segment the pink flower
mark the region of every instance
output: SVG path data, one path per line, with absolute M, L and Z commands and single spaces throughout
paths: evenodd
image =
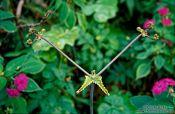
M 174 80 L 170 78 L 165 78 L 161 80 L 159 81 L 161 81 L 168 86 L 171 85 L 171 86 L 175 86 L 175 80 Z
M 158 11 L 159 14 L 163 16 L 167 16 L 165 15 L 169 14 L 169 8 L 165 7 L 161 7 Z
M 174 80 L 170 78 L 166 78 L 162 79 L 154 83 L 154 85 L 151 91 L 156 95 L 162 94 L 161 93 L 166 91 L 167 90 L 169 85 L 174 86 L 175 86 L 175 80 Z
M 20 92 L 16 89 L 12 88 L 6 88 L 6 90 L 9 96 L 12 97 L 16 97 L 20 96 Z
M 18 75 L 20 76 L 16 76 L 14 80 L 14 85 L 16 85 L 18 90 L 21 91 L 25 90 L 27 88 L 28 84 L 28 78 L 25 74 L 21 73 L 21 74 Z
M 149 19 L 145 21 L 143 27 L 143 28 L 148 29 L 152 27 L 155 23 L 156 22 L 152 19 Z
M 162 19 L 161 23 L 165 26 L 170 26 L 172 23 L 171 19 L 167 18 L 163 18 L 165 19 Z

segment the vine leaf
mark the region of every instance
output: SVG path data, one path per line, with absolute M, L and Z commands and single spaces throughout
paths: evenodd
M 108 95 L 109 95 L 108 91 L 105 87 L 102 81 L 102 77 L 101 76 L 96 74 L 95 71 L 92 71 L 92 72 L 89 76 L 85 75 L 85 80 L 83 84 L 78 91 L 76 91 L 77 94 L 84 90 L 84 89 L 92 83 L 94 83 L 99 86 L 104 93 Z

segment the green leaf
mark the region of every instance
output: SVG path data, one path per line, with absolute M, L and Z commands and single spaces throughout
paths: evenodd
M 81 13 L 77 13 L 78 23 L 81 28 L 85 31 L 87 27 L 87 23 L 86 16 L 85 15 Z
M 172 102 L 172 101 L 169 100 L 171 99 L 163 98 L 164 99 L 157 100 L 153 100 L 150 102 L 148 102 L 144 107 L 143 105 L 143 110 L 144 112 L 148 111 L 148 108 L 150 112 L 155 113 L 160 112 L 166 114 L 168 113 L 166 112 L 173 112 L 174 110 L 174 106 Z M 164 108 L 162 108 L 163 105 Z M 156 108 L 153 108 L 154 107 Z
M 75 89 L 72 83 L 73 82 L 68 82 L 70 83 L 66 83 L 65 86 L 65 87 L 67 91 L 70 95 L 75 96 Z
M 59 11 L 59 16 L 58 16 L 60 21 L 63 22 L 65 22 L 68 16 L 69 10 L 69 8 L 65 2 L 62 2 L 62 4 Z
M 14 15 L 10 12 L 0 10 L 0 21 L 3 20 L 7 19 L 14 18 Z
M 0 74 L 3 70 L 3 66 L 4 65 L 0 64 Z
M 149 96 L 133 96 L 135 97 L 131 97 L 130 100 L 133 105 L 138 108 L 140 108 L 149 102 L 153 100 L 153 98 Z
M 166 61 L 164 66 L 163 66 L 165 70 L 172 74 L 174 73 L 172 72 L 174 72 L 172 63 L 167 62 Z
M 66 25 L 71 28 L 74 26 L 75 26 L 76 22 L 76 18 L 75 13 L 73 10 L 70 10 L 68 14 L 67 20 L 65 22 Z
M 131 16 L 133 15 L 134 3 L 136 1 L 132 0 L 126 0 L 126 4 L 128 9 Z
M 0 64 L 2 64 L 4 60 L 4 59 L 0 54 Z
M 84 8 L 84 2 L 85 4 L 86 0 L 73 0 L 75 4 L 82 8 L 83 6 Z
M 60 107 L 67 111 L 73 114 L 77 114 L 76 110 L 75 109 L 73 101 L 69 98 L 64 96 L 62 97 L 60 97 L 58 102 L 59 106 L 62 106 Z
M 27 103 L 25 99 L 21 97 L 16 98 L 10 99 L 10 101 L 12 105 L 13 109 L 13 113 L 16 114 L 23 114 L 21 113 L 25 114 L 24 113 L 26 114 L 27 112 Z
M 90 4 L 88 5 L 87 5 L 83 7 L 82 8 L 83 13 L 88 16 L 90 16 L 94 11 L 94 6 Z
M 5 76 L 12 76 L 17 73 L 23 72 L 25 73 L 36 74 L 40 72 L 44 69 L 45 65 L 43 62 L 38 59 L 33 57 L 33 56 L 28 55 L 24 55 L 22 56 L 21 56 L 12 60 L 6 65 L 5 72 Z
M 73 46 L 73 45 L 75 41 L 78 37 L 79 35 L 79 31 L 78 27 L 73 27 L 72 29 L 68 30 L 69 29 L 65 30 L 58 25 L 56 25 L 52 27 L 51 30 L 45 33 L 44 36 L 57 47 L 61 49 L 63 49 L 66 44 L 71 45 L 69 46 Z M 39 50 L 48 51 L 51 47 L 48 43 L 43 40 L 39 40 L 41 41 L 38 41 L 34 44 L 33 44 L 32 48 L 36 51 L 41 51 Z
M 111 1 L 107 0 L 98 0 L 96 4 L 94 4 L 94 12 L 95 10 L 94 19 L 98 22 L 106 22 L 107 20 L 112 18 L 115 17 L 117 10 L 118 12 L 117 2 L 118 4 L 117 0 L 109 0 Z
M 136 79 L 139 79 L 147 76 L 150 72 L 151 67 L 150 63 L 143 63 L 139 65 L 136 72 Z
M 27 87 L 23 92 L 28 92 L 41 91 L 42 90 L 38 85 L 33 79 L 29 78 L 28 86 Z
M 161 69 L 165 62 L 165 59 L 160 55 L 156 56 L 154 59 L 154 63 L 157 68 L 157 69 Z
M 6 78 L 2 77 L 0 77 L 0 90 L 1 90 L 5 87 L 7 82 Z
M 112 105 L 119 106 L 124 105 L 124 102 L 122 97 L 120 96 L 118 96 L 114 94 L 113 94 L 109 96 L 107 96 L 105 97 L 105 101 L 110 104 Z M 117 102 L 116 103 L 116 101 L 117 101 Z
M 122 113 L 118 111 L 117 108 L 111 106 L 106 103 L 101 103 L 97 110 L 98 110 L 98 114 L 120 114 Z
M 9 21 L 1 21 L 0 25 L 0 29 L 1 29 L 7 32 L 16 32 L 17 30 L 16 26 L 13 22 Z
M 146 52 L 142 52 L 137 55 L 136 58 L 139 59 L 146 59 L 150 54 L 147 50 Z
M 172 34 L 168 34 L 168 33 L 164 35 L 164 38 L 169 40 L 174 43 L 175 43 L 174 35 Z

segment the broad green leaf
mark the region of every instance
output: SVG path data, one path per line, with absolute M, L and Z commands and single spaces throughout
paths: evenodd
M 150 73 L 151 67 L 150 63 L 143 63 L 139 65 L 136 72 L 136 79 L 139 79 L 145 77 Z
M 120 114 L 122 113 L 118 111 L 117 108 L 111 106 L 106 103 L 101 103 L 97 110 L 98 110 L 98 114 Z
M 136 1 L 132 0 L 126 0 L 126 4 L 130 14 L 132 17 L 134 6 L 134 2 Z
M 137 55 L 136 58 L 139 59 L 146 59 L 150 54 L 147 50 L 146 52 L 142 52 Z
M 44 59 L 45 61 L 52 62 L 57 59 L 57 51 L 55 50 L 51 50 L 47 51 L 43 51 L 39 53 L 40 58 Z
M 143 110 L 144 112 L 148 111 L 148 108 L 150 112 L 155 113 L 160 112 L 164 114 L 167 114 L 167 112 L 173 112 L 174 110 L 174 106 L 172 102 L 174 102 L 169 100 L 171 99 L 164 98 L 163 99 L 157 100 L 153 100 L 150 102 L 148 102 L 144 107 L 143 105 Z M 162 108 L 163 105 L 164 108 Z
M 95 10 L 94 19 L 98 22 L 106 22 L 107 20 L 112 18 L 115 17 L 116 13 L 117 12 L 118 12 L 117 2 L 118 4 L 117 0 L 109 0 L 111 1 L 107 0 L 98 0 L 96 4 L 94 4 L 94 12 Z
M 72 82 L 68 82 L 70 83 L 66 83 L 65 86 L 66 90 L 70 95 L 75 96 L 75 89 Z
M 109 96 L 107 96 L 105 97 L 105 101 L 110 104 L 115 106 L 119 106 L 124 105 L 124 102 L 122 97 L 120 96 L 118 96 L 114 94 L 113 94 Z M 117 101 L 117 102 L 116 103 L 116 101 Z
M 62 5 L 60 6 L 59 15 L 60 16 L 58 16 L 60 21 L 63 22 L 65 22 L 68 16 L 69 10 L 70 10 L 67 4 L 65 3 L 67 2 L 62 2 Z
M 164 38 L 169 40 L 174 43 L 175 43 L 174 35 L 172 34 L 168 34 L 168 33 L 164 35 Z
M 71 28 L 74 26 L 75 26 L 76 22 L 76 18 L 75 13 L 73 10 L 70 10 L 68 14 L 68 16 L 65 22 L 66 25 Z
M 31 92 L 38 91 L 42 90 L 38 85 L 33 79 L 29 78 L 28 86 L 27 87 L 23 92 Z
M 24 54 L 29 52 L 29 50 L 21 50 L 17 51 L 13 51 L 5 53 L 5 57 L 16 57 Z
M 1 20 L 10 19 L 10 18 L 14 18 L 14 15 L 10 12 L 0 10 L 0 20 L 2 22 Z
M 6 65 L 5 72 L 5 76 L 13 76 L 17 73 L 23 72 L 25 73 L 36 74 L 40 72 L 44 69 L 45 65 L 43 62 L 38 59 L 33 57 L 33 56 L 28 55 L 24 55 L 22 56 L 21 56 L 12 60 Z
M 70 98 L 63 96 L 64 97 L 60 97 L 58 102 L 59 106 L 62 106 L 60 107 L 67 111 L 73 114 L 77 114 L 77 113 L 75 109 L 74 103 L 73 102 Z
M 27 103 L 25 99 L 21 97 L 17 97 L 17 98 L 10 99 L 10 101 L 12 105 L 13 109 L 13 113 L 16 114 L 23 114 L 21 113 L 25 114 L 24 113 L 26 114 L 27 112 Z
M 12 22 L 8 20 L 6 21 L 1 21 L 0 24 L 0 29 L 1 29 L 8 32 L 16 32 L 17 30 L 16 25 Z
M 87 5 L 83 7 L 82 8 L 83 13 L 88 16 L 90 16 L 94 11 L 94 6 L 90 4 L 88 5 Z
M 86 1 L 87 0 L 73 0 L 75 4 L 79 6 L 80 7 L 84 7 L 86 5 L 84 5 Z
M 0 90 L 1 90 L 5 87 L 7 82 L 6 78 L 2 77 L 0 77 Z
M 131 97 L 130 100 L 133 105 L 138 108 L 140 108 L 149 102 L 153 100 L 153 98 L 149 96 L 133 96 L 135 97 Z
M 157 69 L 161 69 L 165 62 L 165 59 L 160 55 L 156 56 L 154 59 L 154 63 Z
M 78 37 L 79 35 L 79 31 L 78 27 L 73 27 L 72 29 L 68 30 L 69 29 L 65 30 L 58 25 L 56 25 L 52 27 L 51 30 L 45 33 L 44 36 L 57 47 L 61 49 L 63 49 L 66 44 L 73 46 L 73 45 L 75 41 Z M 33 44 L 32 48 L 36 51 L 41 51 L 39 50 L 48 51 L 51 47 L 48 43 L 43 40 L 39 40 L 41 41 L 38 41 L 34 44 Z
M 86 16 L 85 15 L 81 13 L 77 13 L 78 23 L 81 28 L 85 31 L 87 27 L 87 23 Z
M 173 74 L 174 70 L 173 69 L 173 64 L 166 61 L 164 66 L 163 66 L 166 71 L 168 71 L 168 72 Z

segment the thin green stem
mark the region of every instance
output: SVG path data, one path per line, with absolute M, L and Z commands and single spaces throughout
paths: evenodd
M 103 73 L 110 65 L 124 53 L 131 45 L 141 37 L 141 34 L 140 34 L 134 38 L 126 47 L 122 50 L 109 62 L 97 75 L 99 75 Z

